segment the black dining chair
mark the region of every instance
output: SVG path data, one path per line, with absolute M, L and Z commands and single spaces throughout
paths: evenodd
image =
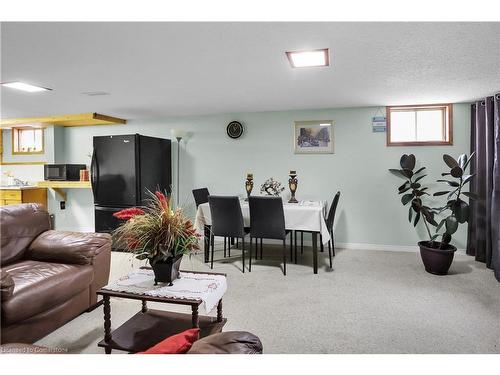
M 333 232 L 333 228 L 334 220 L 341 192 L 339 190 L 334 197 L 327 216 L 326 220 L 326 224 L 328 231 L 330 235 L 330 240 L 328 243 L 330 268 L 332 268 L 332 253 L 334 257 L 335 255 L 334 239 Z M 303 233 L 308 231 L 299 231 L 295 231 L 295 236 L 300 232 L 301 238 L 300 240 L 301 254 L 303 253 Z M 321 233 L 319 237 L 320 243 L 320 251 L 324 253 L 324 247 Z M 297 239 L 295 238 L 295 255 L 297 252 Z M 295 256 L 295 260 L 297 259 Z
M 244 227 L 244 223 L 239 198 L 236 196 L 214 196 L 212 195 L 208 197 L 208 201 L 210 208 L 212 222 L 211 229 L 211 267 L 213 270 L 214 252 L 214 237 L 218 236 L 226 238 L 242 238 L 242 271 L 245 272 L 245 245 L 244 236 L 249 233 L 249 229 Z
M 193 189 L 192 191 L 196 206 L 198 210 L 199 205 L 208 202 L 209 190 L 206 188 L 201 188 L 197 189 Z M 208 258 L 209 254 L 208 254 L 210 246 L 210 225 L 204 225 L 204 238 L 205 260 L 206 264 L 209 260 Z
M 265 197 L 249 196 L 250 225 L 250 242 L 249 271 L 251 271 L 252 251 L 252 245 L 253 239 L 255 239 L 256 259 L 258 258 L 257 251 L 257 245 L 258 239 L 275 239 L 283 241 L 283 272 L 286 276 L 286 236 L 293 232 L 287 229 L 286 231 L 282 197 Z M 290 245 L 292 250 L 293 244 L 292 235 L 290 235 Z
M 206 187 L 192 190 L 196 205 L 196 209 L 201 204 L 208 202 L 209 191 Z M 224 237 L 224 259 L 227 255 L 226 250 L 227 248 L 229 257 L 231 256 L 231 244 L 234 243 L 234 239 L 231 239 Z M 205 237 L 206 248 L 209 249 L 210 245 L 209 235 L 207 234 Z M 208 224 L 206 227 L 205 234 L 210 232 L 210 227 Z M 205 262 L 208 262 L 208 255 L 205 256 Z M 239 244 L 237 241 L 236 245 L 238 248 Z
M 200 204 L 207 203 L 208 201 L 209 194 L 209 190 L 206 188 L 200 188 L 198 189 L 193 189 L 192 191 L 196 205 L 197 209 Z

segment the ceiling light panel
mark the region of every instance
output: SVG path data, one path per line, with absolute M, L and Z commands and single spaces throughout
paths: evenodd
M 287 57 L 290 63 L 293 68 L 308 67 L 316 67 L 329 66 L 329 49 L 318 49 L 316 50 L 292 51 L 286 52 Z
M 11 88 L 31 93 L 36 92 L 49 91 L 52 89 L 48 88 L 42 87 L 16 81 L 16 82 L 1 83 L 2 86 Z

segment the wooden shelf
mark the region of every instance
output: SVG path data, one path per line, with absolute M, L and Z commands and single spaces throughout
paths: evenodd
M 61 189 L 69 189 L 67 188 L 73 189 L 77 188 L 84 189 L 90 189 L 91 185 L 90 181 L 40 181 L 36 183 L 38 187 L 41 187 L 53 189 L 55 192 L 61 196 L 62 200 L 66 200 L 67 196 L 66 192 Z
M 108 347 L 119 350 L 134 353 L 146 350 L 166 338 L 186 330 L 192 328 L 192 315 L 188 314 L 159 310 L 148 309 L 145 313 L 139 312 L 126 322 L 111 333 L 111 341 L 109 345 L 103 340 L 98 343 L 98 347 Z M 200 338 L 221 332 L 228 319 L 224 318 L 219 323 L 215 317 L 203 316 L 199 316 Z
M 91 188 L 91 184 L 90 181 L 40 181 L 36 183 L 40 187 L 53 188 Z
M 0 120 L 0 127 L 7 128 L 26 125 L 41 124 L 52 124 L 56 126 L 70 127 L 77 126 L 111 125 L 120 124 L 126 124 L 127 120 L 97 113 L 85 113 L 83 114 L 63 115 L 40 117 L 4 119 Z

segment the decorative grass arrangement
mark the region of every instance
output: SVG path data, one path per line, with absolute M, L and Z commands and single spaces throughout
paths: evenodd
M 196 231 L 191 220 L 184 215 L 182 208 L 173 209 L 170 205 L 170 198 L 157 190 L 154 194 L 150 192 L 151 198 L 146 206 L 140 208 L 136 207 L 122 210 L 114 214 L 115 217 L 125 221 L 114 233 L 115 240 L 127 250 L 135 254 L 137 259 L 142 260 L 148 259 L 152 266 L 159 262 L 164 262 L 170 258 L 174 258 L 180 255 L 195 253 L 199 248 L 198 240 L 200 236 Z

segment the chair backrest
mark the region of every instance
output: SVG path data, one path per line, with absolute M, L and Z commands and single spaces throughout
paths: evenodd
M 285 239 L 286 235 L 284 214 L 282 198 L 280 197 L 266 197 L 250 196 L 249 199 L 250 221 L 250 230 L 251 236 L 256 238 L 279 239 Z
M 240 238 L 244 236 L 244 224 L 243 217 L 238 196 L 216 196 L 210 195 L 208 198 L 211 216 L 211 228 L 213 235 L 217 236 L 232 237 Z
M 331 230 L 333 227 L 336 210 L 340 196 L 340 191 L 338 191 L 335 196 L 330 207 L 330 209 L 328 213 L 327 220 L 326 219 L 327 228 Z
M 197 209 L 200 204 L 207 203 L 208 201 L 209 192 L 207 188 L 198 188 L 200 189 L 196 189 L 192 190 Z

